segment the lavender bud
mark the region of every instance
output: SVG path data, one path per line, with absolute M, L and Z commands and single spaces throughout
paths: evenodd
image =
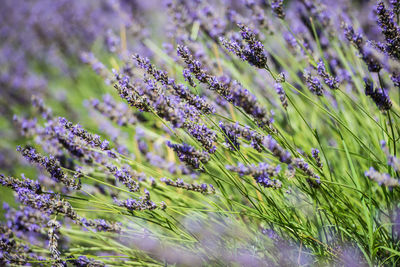
M 282 105 L 285 110 L 286 110 L 288 106 L 288 102 L 285 91 L 284 90 L 282 86 L 282 84 L 277 82 L 276 84 L 275 82 L 275 89 L 277 93 L 278 94 Z
M 273 11 L 277 17 L 283 20 L 285 17 L 285 13 L 283 9 L 283 0 L 272 0 L 271 3 L 271 7 Z
M 280 171 L 280 165 L 274 166 L 270 165 L 266 163 L 261 163 L 257 166 L 253 165 L 246 166 L 240 163 L 238 166 L 226 166 L 227 169 L 231 171 L 236 172 L 241 176 L 248 175 L 252 176 L 256 181 L 258 183 L 267 188 L 274 188 L 276 189 L 282 186 L 281 182 L 273 177 L 278 175 Z
M 60 116 L 59 120 L 60 124 L 66 129 L 70 131 L 71 133 L 77 137 L 78 137 L 86 142 L 93 147 L 98 147 L 102 149 L 103 150 L 110 150 L 109 144 L 107 140 L 102 141 L 98 135 L 94 135 L 90 133 L 89 133 L 85 130 L 79 125 L 74 125 L 66 119 Z
M 176 181 L 170 180 L 172 179 L 161 178 L 161 181 L 165 183 L 166 185 L 185 189 L 191 191 L 199 192 L 203 194 L 211 194 L 215 193 L 215 190 L 213 186 L 211 185 L 207 186 L 207 184 L 202 184 L 200 185 L 196 184 L 192 184 L 186 183 L 181 179 L 177 179 Z
M 59 250 L 58 249 L 58 241 L 59 237 L 57 236 L 58 230 L 61 226 L 59 222 L 54 220 L 50 220 L 48 223 L 49 230 L 48 231 L 49 244 L 49 248 L 51 255 L 51 256 L 54 261 L 53 266 L 58 267 L 66 266 L 66 263 L 62 261 L 60 256 L 61 254 Z
M 37 164 L 47 170 L 51 176 L 52 179 L 56 181 L 64 184 L 69 187 L 80 190 L 81 186 L 80 181 L 77 181 L 68 177 L 62 170 L 59 161 L 57 160 L 51 155 L 48 157 L 43 156 L 36 152 L 37 151 L 33 148 L 28 147 L 22 148 L 18 145 L 17 149 L 22 155 L 25 158 L 29 161 Z
M 319 153 L 320 153 L 318 149 L 314 148 L 312 150 L 312 156 L 315 160 L 318 167 L 318 168 L 322 169 L 323 167 L 323 163 L 322 165 L 321 159 L 319 155 Z
M 119 207 L 124 207 L 130 211 L 136 211 L 153 210 L 157 208 L 158 207 L 154 202 L 150 200 L 150 195 L 148 191 L 146 190 L 144 195 L 140 197 L 138 198 L 140 199 L 128 199 L 124 201 L 121 201 L 115 198 L 114 197 L 114 201 Z M 164 209 L 164 206 L 159 207 Z
M 384 2 L 381 1 L 377 4 L 375 12 L 377 17 L 377 22 L 385 38 L 386 43 L 383 46 L 385 52 L 391 57 L 397 60 L 400 60 L 400 29 L 395 23 L 393 19 L 393 12 L 387 10 L 385 6 Z
M 303 76 L 305 80 L 310 91 L 314 94 L 318 96 L 322 96 L 323 94 L 323 88 L 318 78 L 314 77 L 312 77 L 309 71 L 305 70 L 304 71 Z
M 319 76 L 323 78 L 326 85 L 327 85 L 331 88 L 329 89 L 338 89 L 339 87 L 339 82 L 336 77 L 332 77 L 329 73 L 327 73 L 324 62 L 321 60 L 320 60 L 317 65 L 317 69 Z
M 186 163 L 187 164 L 197 170 L 200 166 L 200 162 L 204 164 L 209 161 L 210 157 L 208 153 L 204 151 L 198 151 L 193 147 L 187 144 L 183 144 L 181 145 L 177 144 L 173 144 L 169 141 L 167 141 L 167 146 L 173 149 L 178 155 L 179 160 Z
M 380 110 L 383 111 L 389 110 L 392 106 L 392 103 L 387 93 L 384 89 L 378 88 L 374 89 L 373 82 L 367 78 L 364 78 L 365 86 L 365 92 L 366 96 L 368 96 L 372 98 L 372 99 Z

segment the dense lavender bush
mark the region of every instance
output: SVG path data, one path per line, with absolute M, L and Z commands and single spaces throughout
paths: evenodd
M 0 265 L 59 266 L 398 266 L 400 258 L 400 52 L 399 1 L 302 0 L 298 1 L 224 0 L 185 1 L 173 0 L 149 2 L 117 0 L 87 1 L 55 1 L 39 0 L 16 3 L 5 0 L 0 11 L 0 64 L 1 106 L 0 176 L 2 208 L 0 224 Z

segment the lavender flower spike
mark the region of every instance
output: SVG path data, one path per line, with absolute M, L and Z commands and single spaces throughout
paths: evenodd
M 285 91 L 284 90 L 281 83 L 277 82 L 276 84 L 275 82 L 275 89 L 277 93 L 278 94 L 282 105 L 285 110 L 286 110 L 288 106 L 288 102 Z
M 193 147 L 187 144 L 181 144 L 183 145 L 176 144 L 172 144 L 172 143 L 168 141 L 167 146 L 171 148 L 177 153 L 180 160 L 180 161 L 184 162 L 195 169 L 197 169 L 200 167 L 200 163 L 205 163 L 209 161 L 210 157 L 208 153 L 204 151 L 198 151 Z
M 37 164 L 42 167 L 46 169 L 49 174 L 50 174 L 52 179 L 58 182 L 60 182 L 69 187 L 76 189 L 80 189 L 81 185 L 80 181 L 77 181 L 68 177 L 62 170 L 59 161 L 52 156 L 46 157 L 41 155 L 37 153 L 35 149 L 30 147 L 22 148 L 18 145 L 17 151 L 21 152 L 22 156 L 29 161 Z
M 389 110 L 392 106 L 392 103 L 387 93 L 384 89 L 378 88 L 374 89 L 373 82 L 367 78 L 364 78 L 365 86 L 365 95 L 370 96 L 380 110 L 383 111 Z
M 385 38 L 386 43 L 382 45 L 384 50 L 390 57 L 397 60 L 400 60 L 400 29 L 395 23 L 393 19 L 393 12 L 387 10 L 383 1 L 379 1 L 376 7 L 377 22 Z
M 192 184 L 186 183 L 181 179 L 177 179 L 176 181 L 170 180 L 172 179 L 161 178 L 161 181 L 165 183 L 167 185 L 179 188 L 182 188 L 191 191 L 199 192 L 203 194 L 211 194 L 215 193 L 215 189 L 210 183 L 209 185 L 205 184 L 204 183 L 200 185 L 196 184 Z
M 273 177 L 279 174 L 280 170 L 280 165 L 274 166 L 270 165 L 266 163 L 260 163 L 258 166 L 254 165 L 247 166 L 240 164 L 237 166 L 226 166 L 227 169 L 231 171 L 236 172 L 241 176 L 248 175 L 252 176 L 256 181 L 258 183 L 264 187 L 269 188 L 269 187 L 277 189 L 282 186 L 281 182 Z
M 59 267 L 66 266 L 66 263 L 62 261 L 60 256 L 61 254 L 59 250 L 58 249 L 58 240 L 59 238 L 57 234 L 58 230 L 61 226 L 59 222 L 54 220 L 52 220 L 48 222 L 49 230 L 48 229 L 49 244 L 49 248 L 51 255 L 52 259 L 55 261 L 53 265 Z
M 215 108 L 211 104 L 207 103 L 205 99 L 191 93 L 189 89 L 185 85 L 177 84 L 174 79 L 169 78 L 168 74 L 164 71 L 159 70 L 154 67 L 147 58 L 143 58 L 136 54 L 133 58 L 138 62 L 138 66 L 146 70 L 148 74 L 152 75 L 157 81 L 166 86 L 172 87 L 174 94 L 187 101 L 189 104 L 194 106 L 206 114 L 215 113 Z M 184 76 L 187 77 L 187 72 L 189 72 L 186 68 L 184 71 Z M 193 87 L 194 86 L 193 82 L 190 77 L 189 81 Z
M 285 13 L 283 9 L 283 0 L 272 0 L 271 3 L 271 7 L 273 11 L 277 17 L 283 20 L 285 17 Z
M 241 30 L 241 35 L 242 39 L 246 42 L 246 45 L 238 43 L 235 41 L 228 41 L 223 38 L 221 38 L 222 45 L 229 51 L 235 54 L 244 61 L 247 61 L 249 64 L 262 69 L 267 67 L 267 58 L 266 53 L 264 49 L 264 45 L 259 41 L 256 33 L 248 27 L 243 24 L 238 24 L 238 26 Z
M 305 70 L 303 74 L 303 76 L 305 80 L 310 91 L 314 94 L 318 96 L 322 96 L 323 94 L 323 88 L 321 83 L 317 77 L 312 77 L 309 71 Z
M 324 80 L 325 84 L 329 86 L 331 90 L 332 89 L 338 89 L 339 87 L 339 82 L 336 77 L 332 77 L 326 70 L 324 62 L 321 60 L 320 60 L 317 65 L 317 69 L 319 76 L 321 76 Z
M 390 154 L 389 148 L 388 148 L 386 143 L 383 139 L 381 142 L 382 151 L 383 150 L 388 160 L 388 165 L 389 165 L 396 171 L 400 172 L 400 158 L 398 158 Z
M 367 171 L 365 172 L 365 176 L 372 180 L 376 181 L 379 185 L 383 185 L 389 187 L 399 187 L 400 185 L 400 181 L 397 179 L 392 178 L 389 174 L 383 173 L 385 174 L 380 173 L 377 171 L 372 167 Z
M 70 131 L 71 133 L 80 138 L 86 142 L 93 147 L 98 147 L 102 149 L 103 150 L 110 150 L 109 142 L 106 140 L 102 141 L 100 140 L 100 136 L 89 133 L 85 130 L 79 125 L 74 125 L 66 119 L 60 116 L 59 120 L 60 124 L 66 129 Z
M 320 159 L 319 153 L 320 153 L 318 149 L 314 148 L 312 150 L 312 156 L 315 160 L 318 167 L 318 168 L 322 169 L 323 167 L 323 163 L 321 161 L 321 157 Z

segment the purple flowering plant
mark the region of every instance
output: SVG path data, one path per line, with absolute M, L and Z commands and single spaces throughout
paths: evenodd
M 0 265 L 59 266 L 397 266 L 400 259 L 400 31 L 399 20 L 400 0 L 370 2 L 337 0 L 263 1 L 259 0 L 149 1 L 104 0 L 98 1 L 56 1 L 38 0 L 21 3 L 18 7 L 6 0 L 0 12 L 0 66 L 0 113 L 0 199 L 2 203 L 0 223 Z

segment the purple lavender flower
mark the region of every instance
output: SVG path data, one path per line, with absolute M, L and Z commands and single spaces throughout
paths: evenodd
M 321 159 L 319 155 L 319 153 L 320 153 L 318 149 L 314 148 L 312 150 L 312 156 L 315 160 L 318 167 L 318 168 L 322 169 L 323 167 L 323 163 L 322 165 Z
M 37 96 L 33 95 L 31 99 L 32 103 L 33 106 L 35 107 L 45 120 L 51 120 L 53 117 L 52 110 L 44 105 L 43 99 L 42 99 Z
M 320 60 L 317 65 L 317 69 L 319 76 L 323 78 L 326 85 L 327 85 L 331 88 L 329 89 L 338 89 L 339 87 L 339 82 L 336 77 L 332 77 L 326 70 L 324 62 L 321 60 Z
M 303 74 L 303 76 L 305 80 L 310 91 L 314 94 L 318 96 L 322 96 L 323 94 L 323 88 L 321 83 L 317 77 L 312 77 L 309 71 L 305 70 Z
M 58 160 L 56 160 L 51 154 L 48 158 L 37 153 L 35 149 L 30 147 L 22 148 L 18 145 L 17 149 L 22 155 L 25 158 L 29 161 L 37 164 L 47 170 L 51 176 L 52 179 L 56 181 L 64 184 L 69 187 L 80 190 L 81 184 L 80 182 L 70 178 L 62 171 L 61 166 Z
M 190 184 L 185 182 L 181 179 L 177 179 L 176 181 L 170 180 L 172 179 L 161 178 L 161 182 L 164 182 L 166 185 L 185 189 L 191 191 L 199 192 L 203 194 L 211 194 L 215 193 L 215 189 L 210 183 L 209 185 L 205 184 L 204 183 L 199 185 L 197 184 Z
M 296 167 L 304 172 L 309 178 L 307 178 L 307 182 L 311 185 L 310 186 L 317 188 L 321 183 L 320 181 L 320 177 L 316 174 L 313 171 L 309 166 L 310 165 L 303 160 L 305 159 L 299 158 L 295 158 L 294 160 L 293 158 L 293 163 Z
M 276 141 L 277 140 L 273 139 L 269 134 L 264 140 L 264 146 L 270 150 L 274 156 L 278 158 L 280 162 L 290 164 L 292 161 L 292 157 L 289 151 L 284 150 Z
M 171 148 L 177 153 L 179 160 L 187 164 L 193 168 L 197 170 L 200 166 L 200 162 L 204 164 L 209 161 L 210 157 L 208 153 L 204 151 L 199 151 L 197 150 L 193 147 L 187 144 L 174 144 L 169 141 L 167 141 L 167 146 Z
M 400 172 L 400 159 L 391 154 L 387 145 L 385 141 L 383 139 L 381 142 L 381 147 L 386 156 L 388 160 L 388 165 L 392 167 L 395 171 Z
M 81 217 L 79 221 L 79 223 L 85 227 L 88 227 L 94 229 L 95 231 L 106 232 L 111 232 L 120 233 L 121 231 L 121 223 L 114 222 L 112 223 L 107 222 L 103 219 L 93 219 L 95 220 L 88 219 Z
M 2 223 L 0 225 L 0 265 L 5 266 L 14 265 L 18 265 L 20 266 L 28 264 L 28 261 L 40 261 L 44 258 L 36 255 L 32 253 L 31 254 L 32 250 L 25 242 L 21 242 L 20 238 L 16 238 L 14 230 Z
M 189 89 L 185 86 L 181 84 L 177 84 L 174 79 L 169 78 L 168 74 L 164 71 L 158 70 L 154 67 L 147 58 L 143 58 L 136 54 L 133 58 L 138 62 L 138 66 L 146 70 L 148 74 L 152 75 L 157 81 L 166 86 L 171 86 L 173 90 L 172 92 L 178 96 L 182 99 L 186 100 L 189 104 L 194 106 L 206 114 L 215 113 L 215 108 L 211 104 L 207 103 L 205 99 L 191 93 Z M 189 69 L 185 69 L 183 73 L 184 77 L 188 80 L 191 86 L 195 86 L 194 82 L 191 77 Z
M 400 74 L 394 73 L 393 73 L 391 77 L 391 79 L 393 83 L 394 86 L 399 88 L 400 90 Z
M 283 0 L 272 0 L 271 3 L 271 7 L 273 11 L 277 17 L 283 20 L 285 17 L 285 13 L 283 9 Z
M 60 124 L 66 129 L 70 131 L 71 133 L 77 137 L 78 137 L 86 142 L 93 147 L 98 147 L 102 149 L 103 150 L 110 150 L 109 142 L 107 140 L 101 141 L 100 136 L 91 134 L 82 128 L 79 124 L 75 125 L 74 125 L 66 119 L 60 116 L 59 120 Z
M 62 261 L 60 256 L 61 254 L 59 250 L 58 249 L 58 241 L 59 237 L 58 235 L 58 231 L 61 226 L 59 222 L 55 220 L 50 220 L 48 223 L 49 231 L 48 229 L 49 247 L 52 259 L 55 261 L 54 266 L 66 266 L 66 262 Z
M 400 1 L 398 0 L 391 0 L 389 1 L 392 6 L 393 10 L 393 11 L 397 16 L 400 12 Z
M 224 82 L 216 77 L 209 74 L 202 67 L 201 63 L 193 58 L 188 48 L 183 46 L 178 45 L 177 52 L 183 59 L 191 72 L 201 83 L 208 85 L 210 89 L 215 91 L 227 100 L 236 106 L 240 107 L 248 114 L 252 116 L 260 127 L 265 125 L 270 126 L 272 122 L 264 108 L 260 106 L 255 96 L 253 95 L 238 82 L 236 81 L 232 81 Z
M 390 57 L 397 60 L 400 60 L 400 29 L 395 23 L 393 19 L 393 12 L 386 9 L 384 2 L 380 1 L 376 6 L 376 10 L 377 22 L 385 38 L 386 43 L 382 45 L 384 50 Z
M 216 140 L 216 133 L 208 128 L 206 125 L 202 124 L 198 124 L 190 122 L 185 122 L 185 128 L 188 130 L 189 134 L 196 138 L 209 153 L 213 153 L 216 151 L 216 147 L 214 143 Z
M 281 83 L 277 82 L 276 84 L 275 82 L 275 89 L 277 93 L 278 94 L 282 105 L 285 110 L 286 110 L 288 106 L 288 102 L 285 91 L 284 90 Z
M 376 182 L 380 185 L 383 185 L 389 187 L 396 187 L 400 186 L 400 181 L 397 179 L 392 178 L 389 174 L 385 173 L 381 173 L 377 171 L 372 167 L 367 171 L 365 171 L 365 176 L 372 180 Z
M 388 110 L 392 107 L 392 103 L 387 92 L 383 89 L 379 88 L 374 89 L 373 82 L 367 78 L 364 78 L 365 86 L 365 95 L 370 96 L 380 110 L 384 111 Z
M 26 188 L 34 192 L 35 193 L 39 194 L 42 192 L 42 188 L 38 181 L 36 181 L 28 179 L 22 174 L 22 180 L 9 176 L 6 176 L 2 174 L 0 174 L 0 184 L 4 186 L 8 187 L 14 190 L 15 191 L 20 188 Z
M 346 39 L 356 48 L 361 56 L 361 57 L 366 64 L 370 72 L 378 72 L 382 69 L 382 65 L 369 48 L 366 47 L 362 35 L 358 33 L 356 34 L 353 27 L 344 23 L 343 26 Z
M 226 166 L 227 169 L 231 171 L 236 172 L 241 176 L 248 175 L 252 176 L 256 181 L 258 183 L 267 188 L 271 187 L 276 189 L 282 186 L 281 182 L 273 177 L 278 175 L 280 171 L 280 165 L 275 166 L 265 163 L 261 163 L 257 166 L 253 165 L 246 166 L 240 163 L 238 166 Z
M 57 213 L 62 214 L 74 220 L 78 220 L 78 215 L 72 207 L 70 203 L 64 200 L 61 200 L 59 196 L 54 194 L 38 194 L 28 189 L 23 187 L 18 187 L 20 188 L 14 189 L 17 193 L 19 201 L 23 204 L 46 213 L 51 214 Z
M 128 199 L 124 201 L 121 201 L 115 198 L 114 197 L 114 202 L 119 206 L 124 207 L 130 211 L 135 211 L 152 210 L 156 209 L 158 207 L 154 202 L 150 200 L 150 193 L 146 190 L 145 189 L 145 194 L 137 199 Z
M 137 180 L 133 179 L 132 174 L 128 169 L 124 168 L 120 169 L 115 166 L 116 165 L 111 164 L 107 164 L 106 166 L 109 171 L 115 176 L 116 180 L 120 181 L 122 183 L 128 188 L 130 192 L 136 192 L 140 189 Z
M 247 126 L 244 127 L 240 126 L 238 122 L 234 124 L 220 122 L 219 125 L 226 136 L 225 135 L 225 140 L 229 147 L 233 148 L 232 144 L 234 145 L 236 149 L 240 149 L 240 144 L 238 138 L 242 137 L 248 141 L 252 142 L 251 143 L 250 145 L 259 152 L 261 152 L 263 147 L 263 144 L 264 136 L 263 136 L 257 132 L 252 130 Z
M 221 122 L 220 121 L 219 125 L 221 129 L 224 134 L 225 140 L 226 145 L 233 151 L 238 150 L 240 150 L 240 144 L 238 138 L 240 135 L 236 132 L 230 130 Z
M 228 41 L 221 37 L 221 41 L 223 45 L 229 51 L 235 54 L 244 61 L 248 62 L 252 65 L 262 69 L 267 67 L 267 58 L 266 53 L 264 49 L 264 45 L 259 41 L 256 33 L 248 27 L 242 24 L 237 24 L 241 31 L 241 38 L 245 41 L 247 45 L 242 44 L 235 41 Z
M 49 218 L 45 213 L 41 212 L 30 207 L 22 206 L 21 205 L 20 210 L 16 210 L 12 208 L 5 202 L 3 204 L 3 208 L 5 211 L 5 217 L 7 221 L 7 226 L 11 229 L 16 232 L 34 232 L 39 233 L 46 224 Z
M 103 103 L 96 99 L 93 99 L 91 102 L 92 106 L 99 112 L 106 117 L 115 122 L 119 125 L 122 126 L 132 125 L 136 123 L 138 119 L 128 108 L 128 106 L 122 103 L 118 103 L 118 104 L 114 101 L 110 95 L 103 95 Z
M 73 266 L 80 267 L 86 267 L 90 266 L 97 267 L 102 267 L 106 265 L 103 262 L 94 260 L 95 259 L 88 258 L 85 256 L 80 256 L 75 259 L 73 259 L 73 256 L 68 256 L 66 262 L 72 264 Z

